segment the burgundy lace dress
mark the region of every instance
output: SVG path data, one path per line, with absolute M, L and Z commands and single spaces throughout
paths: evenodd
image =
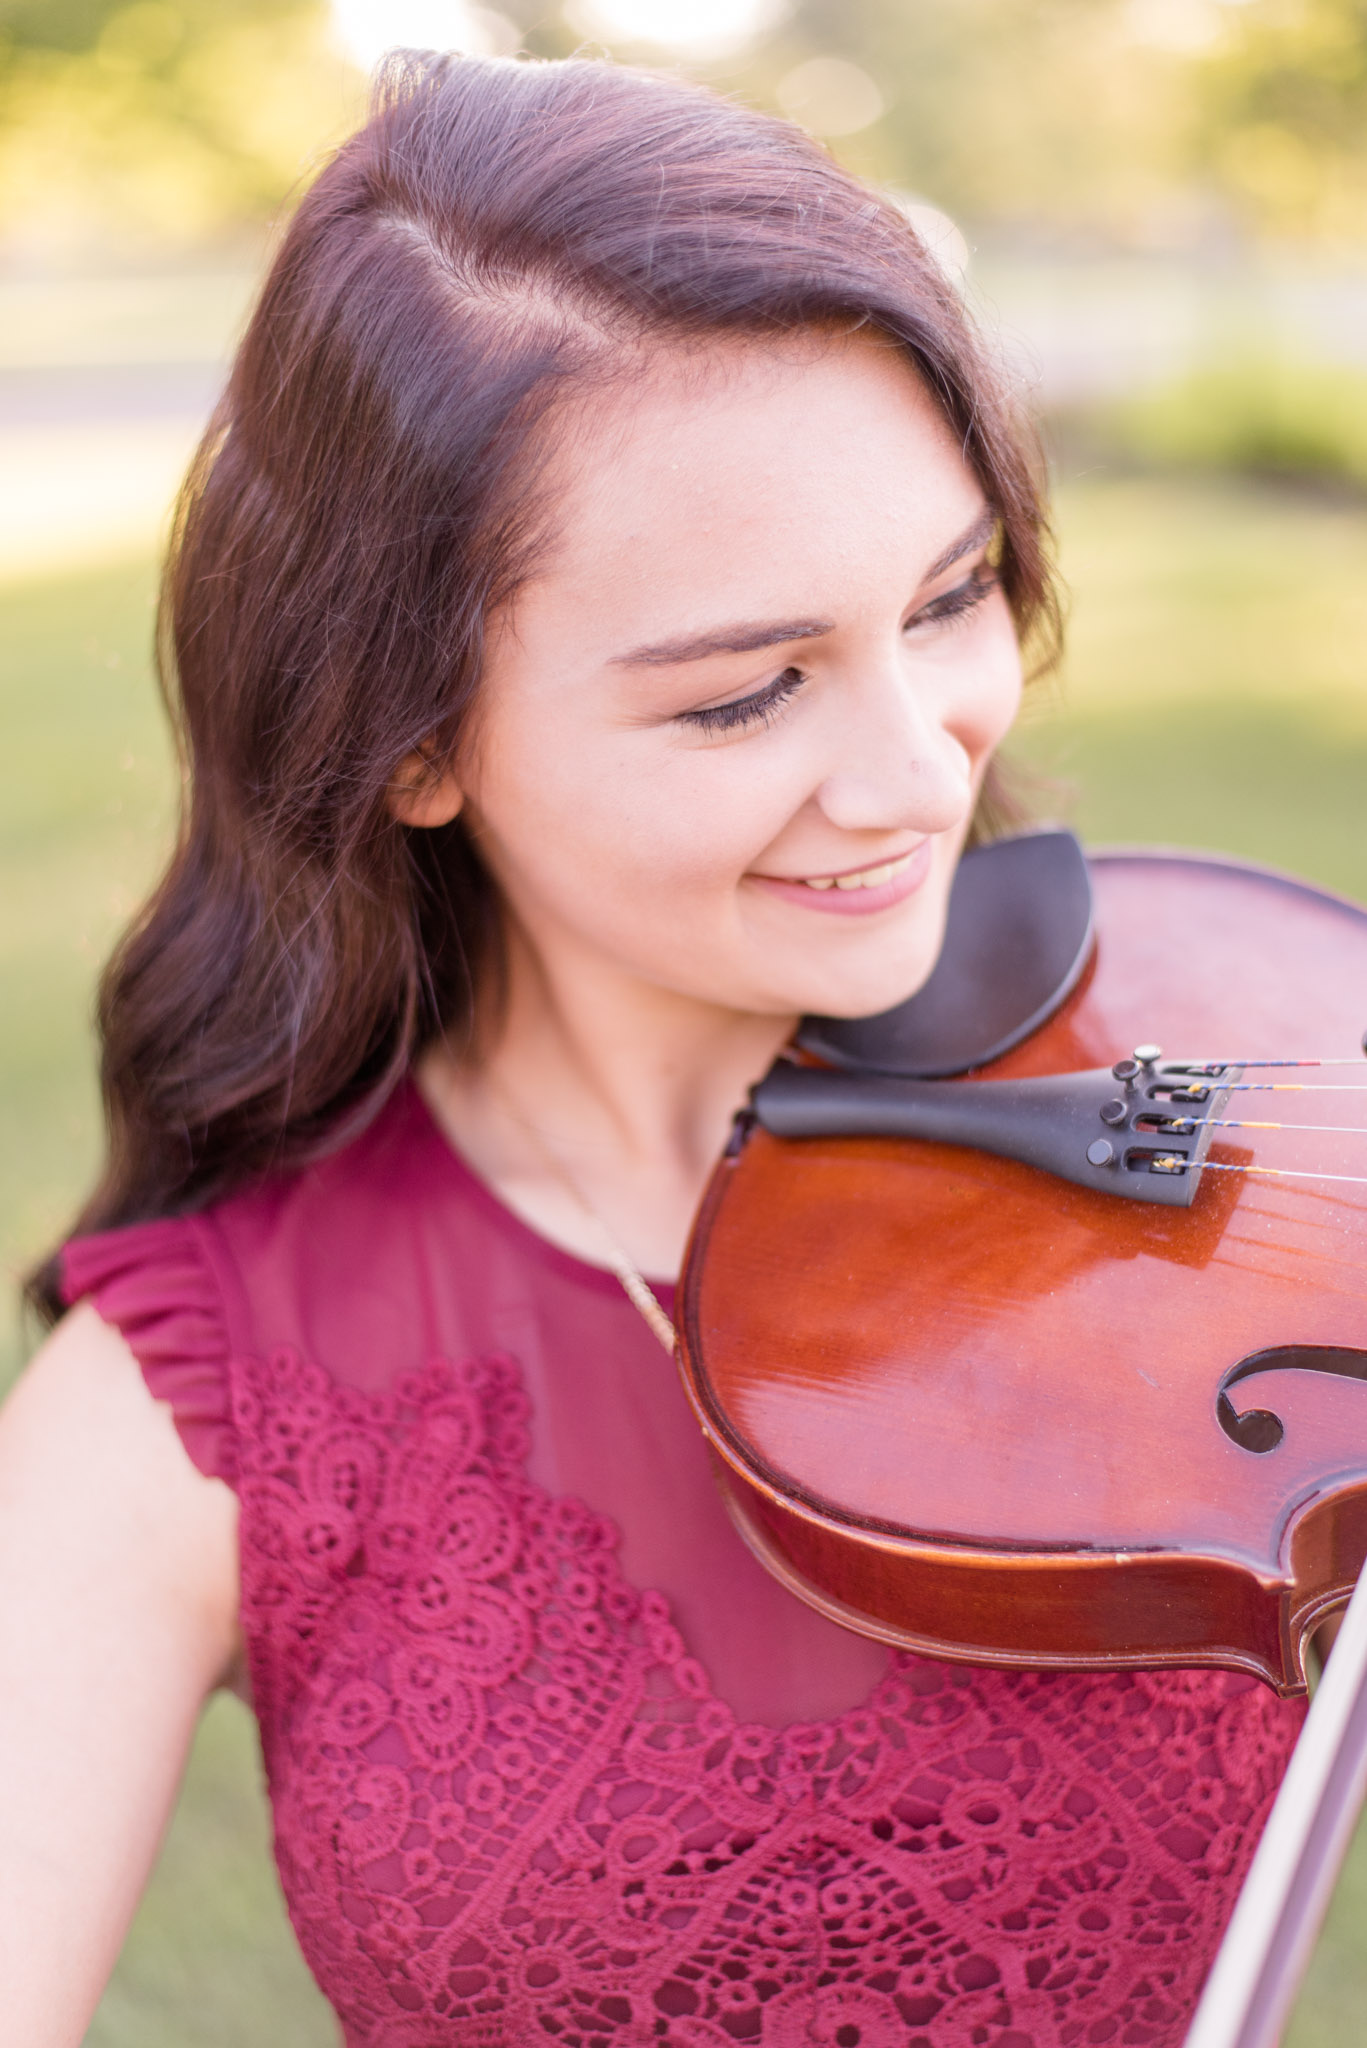
M 200 1469 L 228 1480 L 241 1500 L 242 1612 L 285 1893 L 300 1943 L 353 2048 L 647 2048 L 812 2048 L 1012 2048 L 1179 2043 L 1302 1716 L 1247 1679 L 1207 1673 L 1097 1677 L 983 1672 L 875 1650 L 807 1611 L 761 1573 L 729 1529 L 670 1363 L 610 1277 L 541 1241 L 462 1167 L 408 1086 L 366 1134 L 324 1164 L 201 1213 L 74 1242 L 66 1252 L 65 1287 L 122 1329 Z

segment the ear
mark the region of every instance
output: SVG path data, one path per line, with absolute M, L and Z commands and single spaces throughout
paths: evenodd
M 450 823 L 462 809 L 465 794 L 458 781 L 453 767 L 437 768 L 426 754 L 419 750 L 404 757 L 390 784 L 386 799 L 391 815 L 399 822 L 412 827 L 433 828 Z

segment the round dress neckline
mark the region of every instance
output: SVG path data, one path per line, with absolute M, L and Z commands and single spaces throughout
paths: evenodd
M 405 1076 L 398 1092 L 411 1118 L 419 1124 L 445 1167 L 505 1236 L 511 1238 L 551 1270 L 605 1294 L 614 1295 L 630 1306 L 629 1298 L 615 1272 L 557 1244 L 515 1211 L 473 1167 L 440 1121 L 411 1071 Z M 667 1313 L 672 1313 L 678 1282 L 647 1274 L 642 1276 Z

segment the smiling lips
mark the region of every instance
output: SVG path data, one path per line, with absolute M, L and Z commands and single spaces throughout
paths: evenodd
M 918 849 L 914 849 L 905 855 L 879 865 L 834 876 L 808 877 L 801 879 L 801 886 L 819 891 L 835 888 L 843 890 L 874 888 L 883 886 L 908 867 Z
M 907 853 L 890 860 L 841 874 L 794 878 L 785 878 L 755 875 L 750 878 L 770 892 L 808 908 L 850 914 L 866 914 L 879 911 L 903 900 L 922 884 L 930 870 L 932 841 L 928 838 Z

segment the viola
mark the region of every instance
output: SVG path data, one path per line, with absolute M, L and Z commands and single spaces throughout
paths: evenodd
M 679 1365 L 739 1531 L 763 1564 L 801 1598 L 858 1631 L 936 1657 L 1030 1668 L 1222 1667 L 1254 1674 L 1285 1696 L 1305 1692 L 1310 1635 L 1354 1590 L 1367 1545 L 1367 911 L 1315 888 L 1239 863 L 1183 854 L 1117 852 L 1085 861 L 1070 835 L 1046 833 L 982 849 L 960 864 L 940 966 L 919 997 L 878 1019 L 806 1019 L 794 1050 L 760 1083 L 704 1196 L 685 1261 L 678 1310 Z M 1347 1766 L 1357 1797 L 1367 1760 L 1367 1716 L 1355 1688 L 1338 1721 L 1356 1720 Z M 1367 1602 L 1360 1602 L 1353 1656 L 1367 1669 Z M 1353 1807 L 1329 1851 L 1318 1850 L 1321 1876 L 1345 1844 Z M 1221 2033 L 1201 2040 L 1272 2041 L 1276 2032 Z
M 1254 1673 L 1284 1694 L 1304 1691 L 1306 1638 L 1350 1594 L 1367 1547 L 1367 1091 L 1360 1037 L 1367 1010 L 1367 912 L 1313 889 L 1232 862 L 1122 853 L 1091 862 L 1093 908 L 1051 1010 L 981 1057 L 970 1046 L 963 1079 L 924 1078 L 946 1062 L 944 1021 L 917 1037 L 907 1011 L 865 1027 L 814 1021 L 800 1040 L 823 1064 L 782 1063 L 765 1081 L 703 1200 L 684 1267 L 679 1326 L 681 1366 L 743 1534 L 765 1563 L 807 1601 L 864 1632 L 933 1655 L 996 1664 L 1086 1668 L 1210 1664 Z M 1310 1069 L 1268 1065 L 1307 1045 L 1347 1063 Z M 1004 926 L 1041 913 L 1025 889 Z M 948 979 L 966 984 L 951 926 Z M 929 988 L 929 1007 L 972 1009 Z M 1053 928 L 1042 939 L 1058 957 L 1071 947 Z M 1044 849 L 1022 841 L 1033 876 Z

